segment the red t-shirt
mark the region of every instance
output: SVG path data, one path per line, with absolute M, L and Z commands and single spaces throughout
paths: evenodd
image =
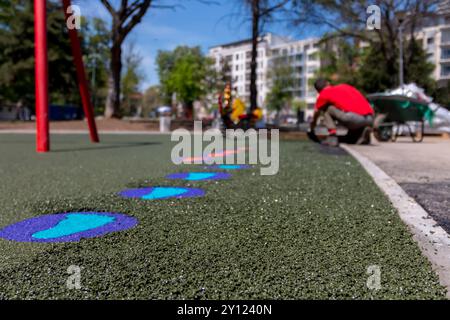
M 331 105 L 345 112 L 350 112 L 365 116 L 374 114 L 374 112 L 366 98 L 355 88 L 349 85 L 345 84 L 339 85 L 326 87 L 320 94 L 317 100 L 315 108 L 317 110 Z

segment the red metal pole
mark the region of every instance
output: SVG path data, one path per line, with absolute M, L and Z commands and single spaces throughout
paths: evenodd
M 49 141 L 48 96 L 48 72 L 47 49 L 47 38 L 46 15 L 46 0 L 35 0 L 34 3 L 35 27 L 35 85 L 36 107 L 36 132 L 37 152 L 49 152 Z
M 86 116 L 88 123 L 91 141 L 96 143 L 100 141 L 99 140 L 97 129 L 94 116 L 94 112 L 91 100 L 87 81 L 83 62 L 82 57 L 82 53 L 80 43 L 77 32 L 75 28 L 69 28 L 69 35 L 71 43 L 73 57 L 76 68 L 78 84 L 80 93 L 85 116 Z M 65 16 L 67 21 L 71 15 L 68 13 L 68 9 L 71 5 L 71 0 L 62 0 L 64 9 Z

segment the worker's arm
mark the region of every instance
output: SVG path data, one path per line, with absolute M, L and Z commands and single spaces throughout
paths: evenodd
M 311 131 L 313 132 L 316 126 L 321 113 L 330 103 L 327 94 L 324 92 L 322 92 L 317 99 L 315 107 L 315 109 L 312 121 L 310 127 Z
M 320 116 L 321 111 L 319 110 L 315 110 L 313 116 L 311 124 L 310 125 L 310 129 L 312 133 L 314 131 L 317 124 L 317 122 Z

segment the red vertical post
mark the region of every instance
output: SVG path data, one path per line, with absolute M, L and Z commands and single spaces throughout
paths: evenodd
M 77 32 L 75 28 L 68 28 L 71 44 L 73 57 L 76 69 L 78 84 L 83 107 L 84 113 L 87 119 L 89 128 L 90 136 L 92 142 L 99 142 L 98 134 L 94 116 L 94 112 L 91 100 L 83 62 L 82 57 L 82 53 L 80 43 Z M 66 21 L 67 22 L 71 15 L 68 13 L 68 9 L 71 5 L 71 0 L 62 0 L 63 4 Z
M 47 49 L 46 5 L 46 0 L 34 0 L 35 30 L 35 81 L 36 115 L 36 132 L 37 152 L 49 152 L 49 122 L 48 113 L 49 109 L 48 104 L 48 72 Z

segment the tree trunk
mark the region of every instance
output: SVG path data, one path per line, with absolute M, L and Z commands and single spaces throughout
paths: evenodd
M 194 106 L 193 102 L 187 102 L 184 107 L 184 117 L 189 120 L 192 120 L 194 117 Z
M 120 43 L 114 43 L 111 49 L 110 72 L 108 82 L 109 89 L 105 108 L 105 117 L 108 118 L 120 117 L 120 107 L 121 85 L 122 58 L 122 51 Z
M 259 33 L 260 13 L 260 0 L 253 0 L 252 7 L 252 41 L 251 64 L 250 87 L 250 108 L 252 112 L 257 108 L 258 104 L 257 98 L 258 94 L 257 89 L 257 54 Z

